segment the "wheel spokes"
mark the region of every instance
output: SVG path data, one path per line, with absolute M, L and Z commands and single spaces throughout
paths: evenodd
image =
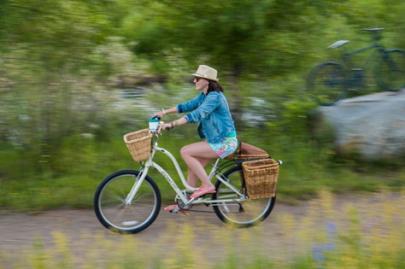
M 99 197 L 99 205 L 101 217 L 111 226 L 119 230 L 124 231 L 143 226 L 155 215 L 159 208 L 157 205 L 158 200 L 154 189 L 151 184 L 145 178 L 130 204 L 126 204 L 127 197 L 136 182 L 134 179 L 134 175 L 130 174 L 128 175 L 124 174 L 111 179 L 104 185 Z

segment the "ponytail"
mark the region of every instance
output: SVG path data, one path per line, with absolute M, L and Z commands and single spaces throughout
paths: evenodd
M 225 92 L 224 91 L 222 87 L 219 83 L 215 81 L 209 80 L 208 91 L 207 89 L 207 94 L 213 91 L 221 92 Z

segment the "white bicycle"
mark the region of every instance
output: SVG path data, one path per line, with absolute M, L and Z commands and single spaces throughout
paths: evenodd
M 190 210 L 195 205 L 204 205 L 212 207 L 216 215 L 225 223 L 230 223 L 239 227 L 249 227 L 267 218 L 270 214 L 276 202 L 276 197 L 250 200 L 246 193 L 241 163 L 246 160 L 237 155 L 232 159 L 217 159 L 214 164 L 209 175 L 210 180 L 216 179 L 216 193 L 205 195 L 196 199 L 190 199 L 188 195 L 197 189 L 188 184 L 180 167 L 175 157 L 167 150 L 158 146 L 158 135 L 154 133 L 152 141 L 152 151 L 149 158 L 143 163 L 140 170 L 120 170 L 106 177 L 97 188 L 94 199 L 94 205 L 96 216 L 103 226 L 113 231 L 121 233 L 137 233 L 145 229 L 155 221 L 160 211 L 161 205 L 161 195 L 158 186 L 148 174 L 151 168 L 155 169 L 165 178 L 176 193 L 175 201 L 178 206 L 177 210 Z M 161 152 L 172 161 L 185 189 L 180 189 L 169 173 L 153 160 L 157 152 Z

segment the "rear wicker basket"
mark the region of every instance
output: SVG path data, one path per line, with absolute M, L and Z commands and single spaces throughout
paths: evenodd
M 245 183 L 249 199 L 256 199 L 274 197 L 276 193 L 276 189 L 279 172 L 279 163 L 272 159 L 263 159 L 259 160 L 246 161 L 241 164 L 242 165 Z
M 144 129 L 138 131 L 125 134 L 123 138 L 133 159 L 136 161 L 143 161 L 148 159 L 150 155 L 151 151 L 151 141 L 152 135 L 149 131 L 149 129 Z

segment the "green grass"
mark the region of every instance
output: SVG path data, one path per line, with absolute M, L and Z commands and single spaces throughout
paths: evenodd
M 35 211 L 47 209 L 68 207 L 79 208 L 87 208 L 91 206 L 92 196 L 97 185 L 98 181 L 93 178 L 73 176 L 55 178 L 47 177 L 32 179 L 11 181 L 2 184 L 0 191 L 0 206 L 6 209 Z

